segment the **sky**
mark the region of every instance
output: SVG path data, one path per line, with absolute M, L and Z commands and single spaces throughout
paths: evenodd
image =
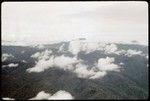
M 85 38 L 89 40 L 98 41 L 131 41 L 135 40 L 143 43 L 148 44 L 148 3 L 141 1 L 122 1 L 118 2 L 116 1 L 108 2 L 96 1 L 94 2 L 3 2 L 1 8 L 2 6 L 2 18 L 1 16 L 2 24 L 2 40 L 13 41 L 41 42 L 62 41 L 66 40 L 70 40 L 78 38 Z

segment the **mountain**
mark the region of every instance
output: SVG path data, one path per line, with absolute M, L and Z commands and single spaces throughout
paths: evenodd
M 90 43 L 85 41 L 87 40 L 83 38 L 79 38 L 79 40 L 68 41 L 51 44 L 45 44 L 41 47 L 37 46 L 2 46 L 2 63 L 1 86 L 1 90 L 2 97 L 6 97 L 13 98 L 19 100 L 26 100 L 35 97 L 39 92 L 44 91 L 48 93 L 53 94 L 60 90 L 64 90 L 68 92 L 76 99 L 138 99 L 147 99 L 149 94 L 148 81 L 148 46 L 133 44 L 106 43 L 99 42 L 97 43 Z M 100 72 L 105 73 L 104 76 L 97 76 Z M 18 66 L 10 65 L 11 63 L 18 64 Z M 85 40 L 84 42 L 81 40 Z

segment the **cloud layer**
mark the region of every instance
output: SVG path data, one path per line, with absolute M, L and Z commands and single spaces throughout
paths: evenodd
M 96 61 L 93 67 L 89 67 L 88 65 L 84 64 L 84 61 L 80 59 L 78 59 L 78 53 L 82 51 L 84 51 L 85 54 L 89 54 L 91 52 L 98 50 L 103 52 L 107 55 L 108 54 L 123 55 L 129 57 L 131 57 L 137 55 L 145 56 L 142 51 L 134 50 L 130 49 L 126 50 L 122 49 L 118 49 L 116 43 L 94 42 L 88 42 L 87 40 L 83 40 L 77 39 L 79 40 L 73 40 L 69 43 L 68 50 L 65 52 L 71 52 L 74 56 L 75 57 L 71 57 L 63 55 L 59 56 L 55 56 L 53 55 L 51 50 L 46 50 L 42 52 L 38 52 L 32 55 L 31 57 L 35 59 L 36 59 L 36 63 L 34 67 L 27 69 L 27 72 L 31 73 L 32 72 L 42 72 L 47 69 L 52 68 L 57 68 L 69 71 L 75 73 L 78 77 L 83 78 L 95 79 L 98 78 L 102 77 L 106 75 L 108 71 L 116 71 L 118 72 L 122 65 L 125 65 L 122 63 L 118 65 L 113 62 L 115 62 L 115 58 L 114 57 L 110 57 L 100 58 Z M 63 51 L 65 44 L 64 44 L 59 47 L 58 52 L 63 52 Z
M 90 67 L 82 62 L 84 61 L 79 59 L 78 59 L 76 54 L 74 57 L 63 56 L 65 55 L 57 56 L 55 56 L 50 53 L 52 52 L 47 51 L 40 52 L 38 52 L 32 55 L 33 58 L 37 59 L 36 64 L 34 67 L 27 69 L 27 72 L 31 73 L 32 72 L 42 72 L 47 69 L 52 68 L 57 68 L 69 71 L 75 73 L 78 77 L 83 78 L 95 79 L 98 78 L 105 76 L 107 73 L 107 71 L 119 71 L 120 66 L 119 66 L 116 64 L 114 64 L 115 59 L 111 57 L 101 58 L 96 62 L 94 67 Z M 111 51 L 112 53 L 112 50 Z
M 74 40 L 70 42 L 68 51 L 75 55 L 77 55 L 79 52 L 83 51 L 87 54 L 94 51 L 99 50 L 104 51 L 105 54 L 115 54 L 119 55 L 124 54 L 129 57 L 136 55 L 142 55 L 142 51 L 132 50 L 133 49 L 126 50 L 120 49 L 120 51 L 115 43 L 103 42 L 89 42 L 86 40 Z

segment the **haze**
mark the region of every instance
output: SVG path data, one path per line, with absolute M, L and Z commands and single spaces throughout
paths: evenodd
M 108 41 L 124 41 L 124 42 L 136 40 L 137 41 L 148 45 L 148 6 L 147 2 L 135 1 L 124 1 L 120 2 L 2 2 L 2 40 L 12 41 L 41 42 L 59 41 L 70 40 L 83 37 L 89 40 Z

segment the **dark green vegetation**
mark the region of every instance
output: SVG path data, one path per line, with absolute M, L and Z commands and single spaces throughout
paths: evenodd
M 2 53 L 11 53 L 15 58 L 16 59 L 6 61 L 1 64 L 4 65 L 11 63 L 18 63 L 19 65 L 18 67 L 12 68 L 7 67 L 3 68 L 2 67 L 1 82 L 1 86 L 2 92 L 1 90 L 2 97 L 8 97 L 18 99 L 28 99 L 33 97 L 37 95 L 37 93 L 43 90 L 43 91 L 48 92 L 52 94 L 60 90 L 64 90 L 70 93 L 76 99 L 147 99 L 149 94 L 148 93 L 148 69 L 147 65 L 148 61 L 144 56 L 137 55 L 135 56 L 129 57 L 122 55 L 110 54 L 106 54 L 105 55 L 103 51 L 95 51 L 88 54 L 84 54 L 84 52 L 80 52 L 78 55 L 79 58 L 84 60 L 85 63 L 91 66 L 95 63 L 93 62 L 98 60 L 99 58 L 103 58 L 107 56 L 116 58 L 115 59 L 115 63 L 118 64 L 121 62 L 124 63 L 123 67 L 120 72 L 108 72 L 108 74 L 102 78 L 98 79 L 87 79 L 79 78 L 74 74 L 71 72 L 55 68 L 51 68 L 39 73 L 30 73 L 26 72 L 26 69 L 29 68 L 33 67 L 35 64 L 35 60 L 30 56 L 33 54 L 39 51 L 40 52 L 44 50 L 46 50 L 44 49 L 40 49 L 31 47 L 11 46 L 2 46 Z M 60 53 L 58 52 L 58 48 L 63 44 L 65 44 L 65 49 L 67 50 L 68 45 L 67 41 L 62 43 L 50 45 L 46 45 L 46 49 L 47 49 L 51 49 L 52 50 L 54 55 L 60 55 L 64 54 L 69 56 L 72 57 L 73 55 L 69 52 Z M 142 51 L 144 54 L 148 54 L 148 48 L 147 46 L 137 45 L 117 44 L 118 48 L 127 50 L 128 49 L 134 49 Z M 26 60 L 27 62 L 28 63 L 23 63 L 22 60 Z M 21 51 L 26 51 L 22 54 Z

